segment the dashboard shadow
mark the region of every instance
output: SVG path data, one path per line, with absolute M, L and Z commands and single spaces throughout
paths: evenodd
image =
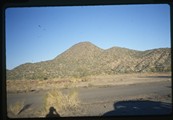
M 114 110 L 112 111 L 110 111 L 104 114 L 103 116 L 128 116 L 145 115 L 168 115 L 172 113 L 172 104 L 170 103 L 159 102 L 153 101 L 137 101 L 133 100 L 131 101 L 121 101 L 114 103 Z

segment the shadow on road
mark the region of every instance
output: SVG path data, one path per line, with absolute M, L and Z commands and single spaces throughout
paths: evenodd
M 171 76 L 145 76 L 144 78 L 173 78 Z M 142 78 L 143 78 L 143 77 Z
M 18 115 L 22 112 L 28 109 L 32 104 L 28 104 L 26 105 L 19 111 Z
M 46 118 L 56 118 L 61 116 L 59 115 L 54 107 L 50 107 L 49 110 L 49 112 L 46 116 Z
M 102 116 L 126 116 L 133 115 L 131 116 L 136 115 L 162 115 L 171 114 L 172 112 L 172 104 L 168 103 L 161 102 L 149 101 L 122 101 L 114 103 L 114 110 L 106 113 Z

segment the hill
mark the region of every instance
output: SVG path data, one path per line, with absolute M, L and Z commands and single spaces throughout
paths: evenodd
M 12 70 L 8 70 L 7 73 L 7 79 L 13 80 L 14 79 L 48 79 L 53 78 L 76 77 L 82 77 L 90 75 L 109 74 L 125 73 L 148 72 L 164 72 L 171 71 L 171 49 L 169 48 L 162 48 L 143 51 L 138 51 L 125 48 L 115 47 L 113 47 L 109 49 L 104 50 L 96 46 L 89 42 L 82 42 L 73 46 L 61 54 L 56 57 L 52 60 L 42 62 L 34 63 L 28 63 L 20 65 Z

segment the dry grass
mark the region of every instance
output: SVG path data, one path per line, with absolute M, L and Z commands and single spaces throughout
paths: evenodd
M 80 101 L 79 103 L 78 93 L 74 90 L 67 94 L 62 94 L 60 91 L 56 90 L 52 90 L 48 92 L 44 98 L 44 102 L 42 114 L 45 114 L 49 112 L 49 108 L 52 107 L 54 107 L 61 116 L 63 115 L 67 115 L 67 113 L 71 112 L 75 112 L 79 107 L 79 105 Z
M 51 89 L 68 88 L 72 88 L 76 87 L 76 84 L 80 82 L 80 79 L 74 78 L 67 78 L 65 79 L 58 79 L 42 80 L 8 80 L 6 81 L 7 85 L 7 91 L 8 93 L 12 93 L 27 92 L 25 93 L 29 92 L 43 90 L 50 90 L 51 87 Z
M 9 106 L 8 110 L 14 114 L 14 115 L 18 115 L 20 111 L 21 111 L 24 106 L 24 101 L 20 101 L 19 103 L 19 101 Z
M 85 87 L 98 86 L 107 86 L 121 85 L 125 85 L 130 84 L 156 81 L 161 80 L 159 81 L 166 80 L 165 78 L 152 78 L 152 81 L 149 77 L 148 79 L 147 76 L 171 76 L 171 72 L 167 72 L 169 73 L 151 73 L 125 74 L 107 75 L 103 75 L 91 76 L 80 78 L 66 78 L 62 79 L 58 78 L 49 80 L 7 80 L 7 91 L 8 93 L 13 92 L 13 93 L 24 92 L 28 92 L 37 91 L 54 89 L 67 88 Z M 171 78 L 166 79 L 169 80 L 171 80 Z

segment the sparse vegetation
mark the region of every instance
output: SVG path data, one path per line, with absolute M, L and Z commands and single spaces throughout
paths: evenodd
M 125 48 L 115 47 L 109 48 L 111 49 L 104 50 L 88 42 L 82 42 L 84 43 L 79 43 L 73 46 L 69 49 L 60 55 L 55 58 L 55 59 L 48 61 L 36 63 L 27 63 L 19 66 L 12 70 L 7 70 L 7 79 L 10 80 L 34 80 L 38 79 L 41 80 L 46 80 L 56 78 L 64 78 L 68 77 L 80 79 L 88 76 L 95 75 L 99 75 L 103 74 L 112 75 L 120 73 L 124 73 L 159 72 L 170 72 L 171 70 L 171 49 L 169 48 L 164 48 L 142 51 L 138 51 Z
M 171 76 L 171 72 L 162 72 L 158 73 L 152 72 L 154 73 L 132 73 L 134 74 L 128 73 L 124 74 L 108 75 L 104 75 L 91 76 L 80 78 L 69 78 L 63 79 L 63 78 L 43 80 L 7 80 L 7 93 L 13 93 L 26 92 L 31 92 L 54 89 L 59 89 L 64 88 L 68 89 L 71 88 L 86 87 L 101 86 L 99 85 L 104 86 L 110 85 L 112 86 L 118 84 L 127 84 L 133 82 L 149 82 L 153 80 L 147 81 L 146 80 L 144 81 L 140 79 L 147 76 Z M 134 77 L 135 79 L 135 81 L 133 79 Z
M 60 115 L 62 115 L 66 113 L 68 111 L 69 114 L 69 111 L 73 112 L 77 111 L 78 107 L 79 109 L 79 105 L 80 101 L 79 100 L 77 91 L 74 90 L 67 94 L 64 94 L 57 90 L 52 90 L 48 92 L 44 98 L 44 113 L 48 113 L 49 112 L 49 108 L 52 107 L 54 107 Z
M 17 102 L 13 104 L 8 107 L 8 110 L 14 114 L 14 115 L 18 115 L 18 114 L 22 109 L 24 106 L 24 101 L 17 101 Z
M 29 63 L 21 65 L 12 70 L 7 70 L 7 93 L 11 92 L 15 94 L 21 92 L 32 94 L 45 92 L 43 100 L 43 104 L 37 105 L 40 107 L 38 111 L 34 108 L 32 115 L 34 114 L 37 116 L 45 117 L 51 107 L 55 108 L 60 116 L 73 116 L 81 114 L 85 114 L 84 109 L 87 105 L 84 103 L 80 103 L 78 92 L 74 89 L 84 87 L 94 89 L 97 87 L 110 87 L 118 85 L 134 85 L 140 83 L 146 83 L 164 81 L 171 81 L 171 52 L 170 48 L 165 48 L 143 51 L 137 51 L 124 48 L 115 47 L 105 50 L 99 48 L 92 44 L 87 42 L 77 44 L 52 60 L 43 62 L 35 63 Z M 8 112 L 18 115 L 24 107 L 24 101 L 20 101 L 8 106 Z M 169 94 L 167 97 L 171 98 Z M 90 104 L 91 106 L 94 104 Z M 84 107 L 81 105 L 85 105 Z
M 30 95 L 34 95 L 39 94 L 37 95 L 44 93 L 43 98 L 44 96 L 43 100 L 44 101 L 40 100 L 40 104 L 38 108 L 33 108 L 36 106 L 32 106 L 29 110 L 21 112 L 21 114 L 17 114 L 23 109 L 24 104 L 22 103 L 17 103 L 10 105 L 12 106 L 8 108 L 8 115 L 11 117 L 27 117 L 28 115 L 31 117 L 45 117 L 49 112 L 49 108 L 53 106 L 61 117 L 68 116 L 76 116 L 80 115 L 83 116 L 88 115 L 86 109 L 87 105 L 82 100 L 84 99 L 79 100 L 78 92 L 75 90 L 79 90 L 86 89 L 92 87 L 94 87 L 90 90 L 100 88 L 111 87 L 121 85 L 129 86 L 130 85 L 135 85 L 135 86 L 139 83 L 143 83 L 164 82 L 170 82 L 171 80 L 171 72 L 166 73 L 162 72 L 160 73 L 141 73 L 135 74 L 137 73 L 131 74 L 132 73 L 127 74 L 107 75 L 101 75 L 85 77 L 81 79 L 77 79 L 75 78 L 71 79 L 69 78 L 65 79 L 57 78 L 59 79 L 37 80 L 7 80 L 7 93 L 9 93 L 9 91 L 14 91 L 12 92 L 18 91 L 25 92 L 25 91 Z M 67 89 L 64 89 L 66 84 L 68 84 Z M 15 93 L 14 93 L 13 95 L 19 95 Z M 34 89 L 36 91 L 31 91 Z M 82 95 L 79 97 L 82 98 Z M 169 94 L 168 97 L 170 96 Z M 17 107 L 20 106 L 22 107 Z M 16 115 L 18 116 L 13 116 Z

